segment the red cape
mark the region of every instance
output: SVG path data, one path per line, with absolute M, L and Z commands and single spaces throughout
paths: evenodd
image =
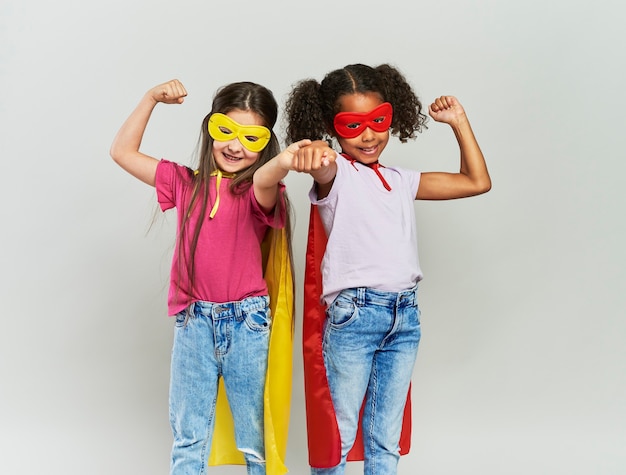
M 341 458 L 341 441 L 329 388 L 322 352 L 322 335 L 325 318 L 325 307 L 321 301 L 322 289 L 321 263 L 326 247 L 327 237 L 316 206 L 312 204 L 310 215 L 304 285 L 303 350 L 308 447 L 310 467 L 325 468 L 339 465 Z M 401 456 L 407 454 L 410 448 L 411 434 L 411 405 L 409 389 L 404 411 L 403 426 L 399 443 Z M 364 454 L 361 424 L 359 424 L 356 440 L 348 455 L 348 461 L 363 460 Z

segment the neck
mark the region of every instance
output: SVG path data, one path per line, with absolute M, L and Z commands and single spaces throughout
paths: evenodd
M 346 153 L 342 152 L 341 155 L 348 160 L 353 164 L 356 162 L 361 164 L 365 166 L 372 167 L 373 165 L 377 165 L 379 164 L 379 160 L 374 161 L 376 162 L 366 163 L 354 158 Z

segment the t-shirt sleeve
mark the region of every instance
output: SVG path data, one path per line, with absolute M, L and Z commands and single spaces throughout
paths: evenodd
M 411 194 L 411 198 L 415 201 L 417 193 L 420 184 L 421 172 L 417 170 L 405 168 L 397 168 L 396 166 L 395 170 L 400 174 L 403 184 L 404 189 L 406 189 L 406 192 Z
M 410 173 L 409 181 L 412 192 L 412 195 L 414 199 L 416 198 L 421 176 L 421 172 L 417 171 L 412 171 L 411 175 Z
M 174 207 L 175 207 L 180 197 L 178 196 L 181 191 L 181 178 L 190 176 L 191 170 L 181 165 L 162 159 L 157 166 L 155 184 L 157 195 L 157 200 L 163 212 Z
M 261 223 L 274 228 L 282 228 L 285 226 L 286 216 L 286 196 L 285 198 L 286 186 L 282 183 L 278 183 L 278 190 L 279 196 L 275 208 L 268 212 L 263 209 L 258 202 L 254 194 L 253 186 L 250 186 L 248 193 L 252 204 L 252 212 L 254 217 Z M 279 213 L 276 213 L 276 207 L 278 207 Z

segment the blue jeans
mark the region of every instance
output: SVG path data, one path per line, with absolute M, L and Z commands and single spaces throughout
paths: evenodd
M 223 377 L 234 422 L 237 447 L 243 452 L 249 475 L 265 475 L 265 461 L 263 415 L 263 400 L 271 320 L 268 297 L 251 297 L 238 302 L 221 303 L 197 302 L 176 316 L 171 366 L 170 393 L 170 421 L 174 439 L 172 451 L 171 475 L 205 475 L 212 438 L 219 377 Z
M 364 288 L 343 290 L 328 308 L 323 341 L 323 355 L 342 444 L 342 458 L 340 464 L 331 468 L 312 468 L 311 472 L 316 475 L 339 475 L 344 473 L 347 455 L 356 438 L 360 409 L 365 399 L 365 404 L 362 424 L 364 447 L 364 474 L 369 475 L 396 475 L 399 456 L 399 442 L 405 404 L 421 334 L 416 288 L 401 292 L 387 292 Z

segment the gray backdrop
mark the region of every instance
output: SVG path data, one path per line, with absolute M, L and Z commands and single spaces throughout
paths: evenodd
M 0 471 L 7 474 L 167 474 L 171 438 L 166 407 L 173 320 L 166 317 L 166 295 L 175 215 L 156 213 L 154 190 L 121 171 L 107 153 L 117 129 L 148 88 L 175 77 L 184 82 L 190 94 L 184 106 L 158 106 L 144 139 L 146 153 L 190 164 L 201 122 L 216 88 L 234 80 L 252 80 L 271 87 L 282 106 L 292 83 L 354 62 L 394 64 L 405 73 L 425 103 L 442 94 L 455 94 L 465 106 L 488 162 L 494 186 L 489 194 L 461 201 L 416 203 L 424 279 L 420 293 L 424 333 L 413 381 L 414 432 L 412 453 L 401 460 L 399 474 L 626 474 L 625 349 L 624 194 L 624 65 L 623 1 L 508 1 L 353 1 L 280 2 L 276 0 L 234 2 L 114 0 L 104 2 L 5 0 L 0 4 L 1 255 L 0 406 Z M 427 170 L 458 170 L 458 151 L 450 127 L 430 121 L 430 128 L 408 145 L 393 141 L 384 155 L 385 163 Z M 307 473 L 299 320 L 296 329 L 291 433 L 287 460 L 292 474 Z M 295 250 L 299 291 L 302 283 L 309 176 L 292 174 L 286 179 L 296 210 Z M 244 474 L 244 467 L 214 468 L 216 474 Z M 348 474 L 362 473 L 359 463 L 350 465 Z

